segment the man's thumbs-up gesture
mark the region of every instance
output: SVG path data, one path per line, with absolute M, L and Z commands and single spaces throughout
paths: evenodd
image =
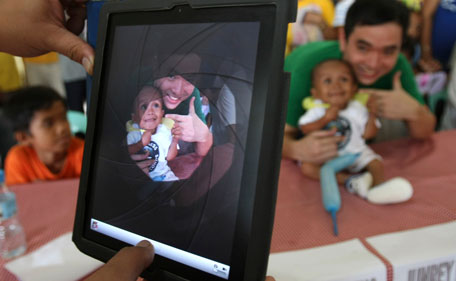
M 202 142 L 206 141 L 210 133 L 208 128 L 198 116 L 195 111 L 194 103 L 195 97 L 192 97 L 189 104 L 189 115 L 167 114 L 166 117 L 174 120 L 175 121 L 174 125 L 172 129 L 172 133 L 175 138 L 180 139 L 187 142 Z
M 363 89 L 362 92 L 368 92 L 370 95 L 367 105 L 370 112 L 375 114 L 375 115 L 389 119 L 402 120 L 417 120 L 421 107 L 421 105 L 403 89 L 400 79 L 401 72 L 397 72 L 394 76 L 393 85 L 393 89 L 391 90 Z
M 379 117 L 396 120 L 402 120 L 406 122 L 411 137 L 416 138 L 425 138 L 431 135 L 434 130 L 436 122 L 435 116 L 430 112 L 427 106 L 421 104 L 404 90 L 400 79 L 401 73 L 397 72 L 394 77 L 392 90 L 362 89 L 359 91 L 371 94 L 367 103 L 369 111 Z

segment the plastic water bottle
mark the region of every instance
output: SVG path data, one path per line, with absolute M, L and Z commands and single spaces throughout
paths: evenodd
M 26 239 L 24 231 L 17 216 L 16 198 L 14 193 L 8 190 L 4 184 L 4 171 L 0 169 L 0 255 L 5 259 L 9 259 L 23 254 L 26 250 Z

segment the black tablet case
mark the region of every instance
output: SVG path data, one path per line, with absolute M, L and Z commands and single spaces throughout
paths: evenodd
M 264 276 L 266 269 L 272 230 L 277 183 L 280 164 L 283 130 L 288 94 L 289 76 L 282 72 L 287 23 L 294 20 L 296 13 L 296 1 L 273 0 L 257 1 L 231 1 L 227 0 L 199 1 L 132 0 L 121 2 L 112 2 L 102 8 L 100 17 L 93 89 L 94 96 L 91 101 L 89 115 L 94 116 L 97 109 L 97 96 L 101 81 L 102 64 L 97 60 L 104 57 L 104 52 L 108 21 L 111 14 L 128 12 L 168 10 L 180 5 L 188 5 L 194 9 L 201 9 L 219 7 L 251 6 L 274 5 L 276 9 L 276 21 L 273 41 L 271 61 L 267 63 L 270 69 L 267 88 L 270 93 L 265 103 L 265 111 L 262 133 L 247 141 L 261 144 L 261 150 L 257 156 L 258 164 L 245 167 L 243 174 L 258 175 L 249 178 L 249 182 L 244 181 L 241 185 L 253 185 L 257 188 L 252 188 L 249 192 L 255 191 L 255 200 L 252 212 L 252 206 L 239 206 L 238 215 L 246 215 L 255 218 L 248 228 L 238 223 L 237 231 L 248 237 L 247 248 L 237 251 L 239 258 L 246 257 L 245 264 L 246 271 L 242 275 L 242 280 L 261 280 Z M 88 182 L 88 171 L 93 143 L 90 139 L 93 137 L 97 119 L 89 117 L 88 131 L 84 157 L 83 173 L 81 177 L 81 185 L 78 197 L 78 203 L 73 236 L 73 240 L 79 249 L 85 253 L 106 262 L 116 252 L 88 239 L 83 234 L 84 226 L 87 222 L 86 211 L 87 187 L 83 184 Z M 186 280 L 178 277 L 178 273 L 171 274 L 158 269 L 153 272 L 145 272 L 145 276 L 154 280 Z M 231 276 L 229 280 L 241 280 L 237 277 Z

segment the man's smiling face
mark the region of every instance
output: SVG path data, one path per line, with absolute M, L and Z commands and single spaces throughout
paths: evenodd
M 370 85 L 374 83 L 380 78 L 392 70 L 396 63 L 400 51 L 402 40 L 402 27 L 398 24 L 393 22 L 373 26 L 366 25 L 356 26 L 346 40 L 344 35 L 340 37 L 340 47 L 343 53 L 343 58 L 351 64 L 353 68 L 358 81 L 365 85 Z
M 155 85 L 160 89 L 163 95 L 163 99 L 165 107 L 171 110 L 176 108 L 180 103 L 188 98 L 192 93 L 194 89 L 194 85 L 193 85 L 180 75 L 176 75 L 174 76 L 170 76 L 159 79 L 155 81 Z

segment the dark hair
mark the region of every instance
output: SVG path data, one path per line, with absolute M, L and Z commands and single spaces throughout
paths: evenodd
M 136 113 L 136 110 L 138 106 L 138 98 L 141 92 L 146 89 L 149 89 L 154 91 L 154 97 L 156 97 L 157 98 L 153 100 L 160 100 L 160 101 L 163 107 L 164 102 L 163 101 L 163 97 L 162 93 L 160 89 L 153 85 L 146 84 L 146 85 L 142 87 L 138 94 L 135 98 L 133 102 L 132 109 L 132 113 Z
M 37 111 L 49 109 L 53 104 L 54 102 L 59 101 L 67 108 L 65 99 L 54 90 L 50 88 L 42 86 L 36 86 L 34 87 L 28 87 L 7 93 L 7 99 L 4 105 L 4 114 L 10 123 L 14 131 L 16 132 L 20 131 L 29 132 L 29 127 L 34 115 Z
M 409 57 L 412 62 L 415 55 L 415 49 L 417 42 L 417 41 L 409 36 L 406 36 L 405 40 L 403 42 L 401 49 L 402 53 L 409 59 Z M 413 61 L 412 64 L 413 66 Z
M 402 27 L 403 39 L 404 42 L 409 23 L 409 14 L 410 12 L 406 6 L 401 2 L 397 0 L 356 0 L 349 9 L 347 13 L 344 27 L 346 39 L 350 36 L 356 26 L 360 26 L 367 25 L 367 26 L 384 24 L 393 22 L 398 24 Z
M 351 76 L 352 74 L 353 79 L 353 83 L 357 84 L 357 79 L 355 73 L 351 64 L 344 60 L 338 59 L 328 59 L 323 61 L 322 61 L 315 65 L 312 70 L 311 74 L 311 78 L 312 84 L 314 83 L 316 72 L 316 70 L 324 64 L 328 62 L 334 61 L 335 62 L 339 62 L 347 66 L 350 71 Z

